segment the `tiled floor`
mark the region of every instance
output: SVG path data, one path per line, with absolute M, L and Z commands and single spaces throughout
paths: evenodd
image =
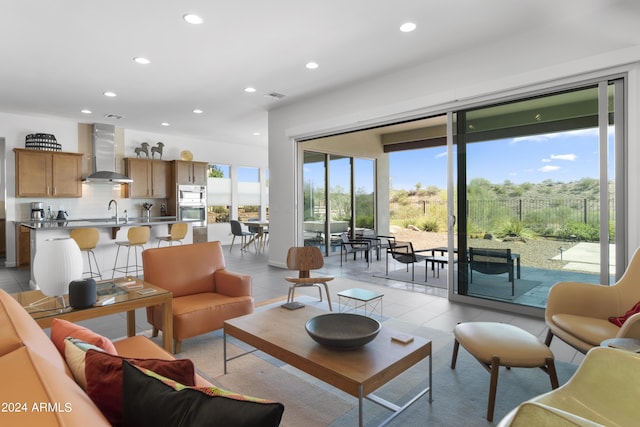
M 450 333 L 458 322 L 475 321 L 493 321 L 513 324 L 526 330 L 544 340 L 546 333 L 546 327 L 543 320 L 515 314 L 495 311 L 447 301 L 445 289 L 426 286 L 415 287 L 415 292 L 411 292 L 411 285 L 374 276 L 375 271 L 383 275 L 385 270 L 385 260 L 372 260 L 368 268 L 364 259 L 350 260 L 341 267 L 339 256 L 332 256 L 325 259 L 325 267 L 317 273 L 337 276 L 335 280 L 330 284 L 331 298 L 335 308 L 338 301 L 337 292 L 355 287 L 375 290 L 384 294 L 383 303 L 384 316 L 412 324 L 431 328 Z M 265 303 L 272 300 L 286 297 L 289 284 L 283 278 L 298 273 L 267 265 L 267 255 L 250 252 L 240 252 L 237 244 L 230 253 L 228 245 L 224 252 L 228 270 L 249 275 L 253 277 L 253 293 L 256 303 Z M 123 313 L 83 322 L 82 324 L 101 334 L 113 339 L 124 336 L 126 332 L 126 317 Z M 10 293 L 29 290 L 28 280 L 30 273 L 26 270 L 0 267 L 0 287 Z M 550 347 L 558 360 L 574 363 L 580 363 L 584 356 L 556 338 Z M 150 330 L 144 310 L 139 310 L 136 314 L 136 325 L 139 332 Z M 317 297 L 319 292 L 314 288 L 301 288 L 295 293 Z

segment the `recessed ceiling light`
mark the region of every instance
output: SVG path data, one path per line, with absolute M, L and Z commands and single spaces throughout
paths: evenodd
M 405 32 L 410 32 L 415 30 L 417 26 L 416 25 L 415 23 L 408 22 L 403 24 L 402 24 L 400 28 L 400 31 Z
M 136 63 L 144 65 L 150 64 L 150 60 L 146 58 L 142 57 L 134 57 L 133 59 Z
M 169 126 L 171 125 L 167 122 L 163 122 L 162 121 L 161 126 Z
M 193 14 L 185 14 L 184 16 L 183 14 L 183 19 L 188 23 L 196 25 L 201 24 L 204 22 L 202 18 L 197 15 Z
M 202 114 L 203 112 L 203 110 L 199 109 L 195 109 L 194 108 L 193 113 L 198 114 Z
M 92 114 L 92 111 L 88 109 L 84 109 L 80 111 L 82 112 L 80 113 L 87 114 Z
M 256 89 L 253 87 L 246 87 L 244 90 L 245 92 L 252 93 L 256 92 Z
M 310 62 L 305 65 L 307 69 L 316 69 L 320 66 L 315 62 Z
M 115 97 L 117 96 L 116 93 L 109 91 L 105 92 L 104 91 L 103 95 L 109 97 Z
M 259 136 L 262 134 L 259 132 L 254 132 L 253 135 L 255 136 Z

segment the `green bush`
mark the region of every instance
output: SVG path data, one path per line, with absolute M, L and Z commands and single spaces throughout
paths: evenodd
M 421 222 L 419 226 L 417 227 L 424 231 L 431 232 L 438 232 L 439 230 L 439 225 L 437 221 L 435 220 L 426 220 L 422 222 Z
M 521 220 L 515 219 L 508 219 L 501 224 L 498 228 L 496 232 L 497 237 L 503 238 L 506 237 L 515 237 L 530 238 L 534 236 L 533 231 L 525 227 Z
M 599 230 L 597 226 L 574 221 L 570 221 L 563 225 L 558 232 L 558 237 L 569 240 L 592 241 L 599 241 Z

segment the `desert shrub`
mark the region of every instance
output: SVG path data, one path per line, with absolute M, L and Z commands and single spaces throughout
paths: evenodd
M 429 232 L 438 232 L 440 228 L 437 220 L 424 220 L 418 226 L 421 230 Z
M 597 226 L 574 221 L 569 221 L 560 228 L 558 232 L 558 237 L 569 240 L 592 241 L 599 241 L 599 230 Z
M 530 238 L 534 236 L 533 231 L 525 227 L 521 220 L 515 219 L 508 219 L 500 224 L 496 232 L 496 235 L 501 238 L 506 237 L 517 237 Z

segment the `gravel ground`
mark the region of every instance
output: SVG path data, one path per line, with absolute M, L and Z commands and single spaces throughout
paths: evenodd
M 526 266 L 547 269 L 560 269 L 568 263 L 566 261 L 552 260 L 552 258 L 560 254 L 560 248 L 567 250 L 577 243 L 563 241 L 543 239 L 516 239 L 512 241 L 496 239 L 470 239 L 468 243 L 469 247 L 496 248 L 509 248 L 514 252 L 520 254 L 522 266 Z M 443 246 L 447 246 L 447 233 L 441 233 L 427 232 L 408 229 L 393 228 L 391 235 L 395 236 L 397 241 L 411 241 L 415 249 L 422 249 Z M 456 240 L 453 245 L 457 245 Z

